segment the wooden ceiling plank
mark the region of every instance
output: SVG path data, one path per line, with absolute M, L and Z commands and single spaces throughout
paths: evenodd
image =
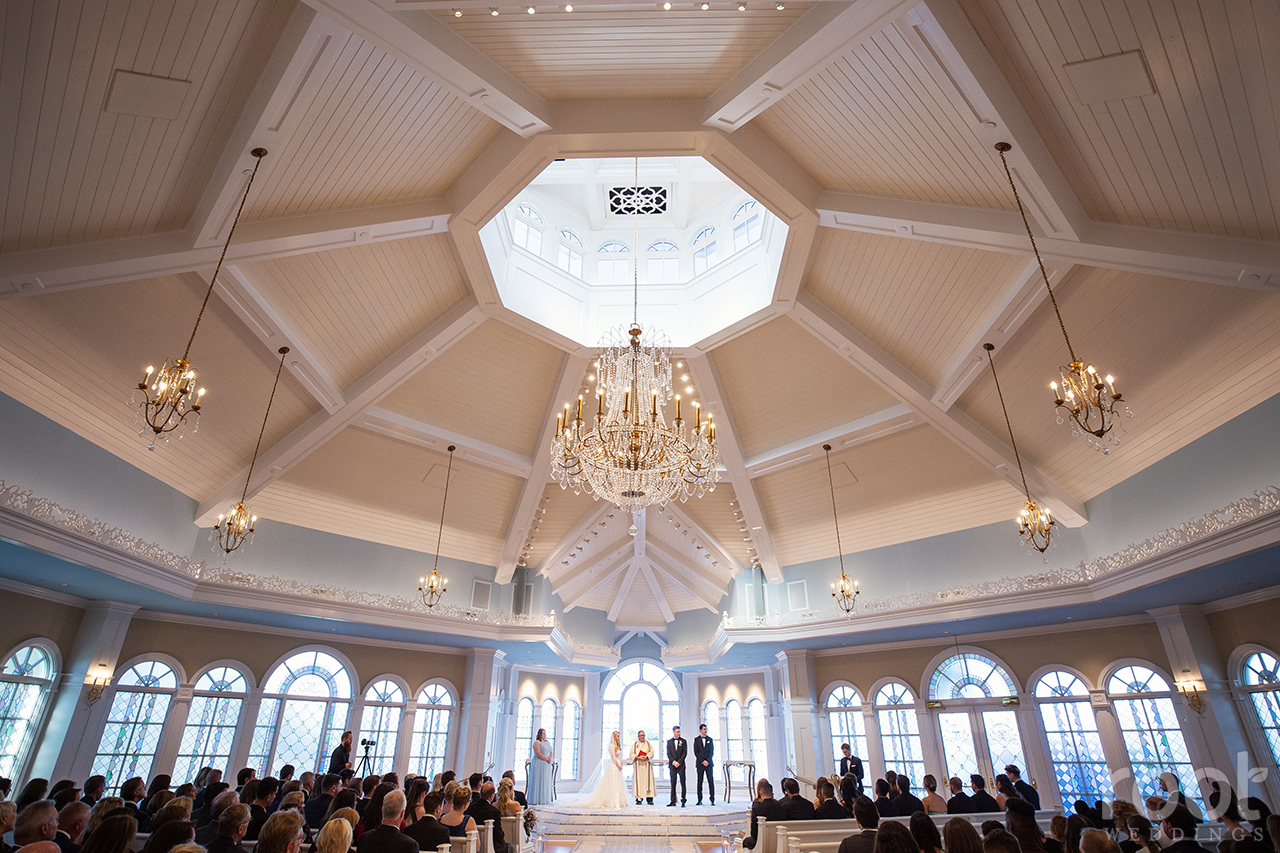
M 570 528 L 537 567 L 538 574 L 546 576 L 551 575 L 589 531 L 606 518 L 614 506 L 603 502 L 595 506 Z M 569 581 L 561 579 L 561 584 Z
M 761 565 L 770 583 L 782 583 L 782 571 L 770 530 L 754 486 L 747 472 L 744 453 L 715 368 L 708 355 L 687 357 L 687 363 L 698 387 L 702 391 L 703 405 L 708 414 L 718 414 L 717 443 L 740 507 L 749 527 L 760 527 L 753 537 Z
M 918 413 L 923 420 L 933 426 L 974 457 L 1021 490 L 1021 483 L 1017 476 L 1017 466 L 1012 449 L 958 409 L 945 410 L 932 401 L 932 389 L 808 292 L 803 290 L 790 316 L 850 363 Z M 1027 481 L 1035 495 L 1048 506 L 1057 520 L 1069 527 L 1080 527 L 1088 521 L 1084 503 L 1033 465 L 1024 464 Z
M 532 461 L 506 449 L 381 408 L 375 407 L 369 410 L 357 424 L 360 428 L 445 453 L 449 444 L 457 447 L 456 456 L 477 465 L 523 478 L 528 477 L 532 466 Z
M 740 562 L 732 557 L 728 549 L 712 534 L 674 502 L 667 504 L 665 512 L 669 514 L 677 521 L 700 538 L 715 560 L 720 562 L 726 574 L 737 572 L 742 568 Z
M 756 455 L 746 461 L 747 472 L 753 478 L 795 466 L 821 456 L 823 444 L 831 444 L 835 450 L 844 450 L 856 445 L 871 441 L 917 425 L 921 422 L 909 406 L 899 404 L 847 423 L 796 440 Z
M 333 413 L 319 412 L 261 454 L 255 473 L 257 479 L 249 483 L 247 495 L 251 497 L 265 488 L 347 426 L 359 419 L 367 410 L 485 320 L 473 298 L 467 297 L 422 331 L 350 388 L 344 396 L 344 405 Z M 212 526 L 219 512 L 236 499 L 248 475 L 248 463 L 244 468 L 207 496 L 198 506 L 195 523 L 203 528 Z
M 469 104 L 518 134 L 527 137 L 550 128 L 550 105 L 430 12 L 423 10 L 388 11 L 371 0 L 306 0 L 310 5 L 428 78 L 436 81 Z
M 713 570 L 690 565 L 670 548 L 663 543 L 656 540 L 650 543 L 650 550 L 645 556 L 658 568 L 671 575 L 674 581 L 691 594 L 715 608 L 729 589 L 729 582 L 725 578 L 715 576 Z
M 580 564 L 571 564 L 570 568 L 565 569 L 562 577 L 552 579 L 551 584 L 553 593 L 561 597 L 562 601 L 574 600 L 579 601 L 588 594 L 598 588 L 605 578 L 616 576 L 623 564 L 634 558 L 634 545 L 629 541 L 618 543 L 609 553 L 586 559 Z M 600 577 L 591 577 L 592 573 L 602 567 L 607 567 Z

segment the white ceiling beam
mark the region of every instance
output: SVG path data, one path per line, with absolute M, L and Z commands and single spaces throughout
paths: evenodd
M 918 425 L 923 423 L 909 406 L 899 404 L 852 421 L 796 440 L 754 456 L 746 461 L 747 473 L 753 478 L 783 470 L 823 456 L 823 444 L 831 444 L 835 450 L 844 450 Z
M 988 366 L 983 344 L 989 342 L 1000 350 L 1027 321 L 1037 307 L 1048 297 L 1039 265 L 1033 259 L 1023 270 L 988 317 L 953 359 L 933 393 L 932 400 L 946 411 Z M 1076 265 L 1051 261 L 1045 263 L 1045 273 L 1056 288 Z
M 664 512 L 685 528 L 691 531 L 713 558 L 721 564 L 720 569 L 727 577 L 742 569 L 742 563 L 733 557 L 728 550 L 719 539 L 708 531 L 680 506 L 674 502 L 670 502 L 664 511 L 654 510 L 660 513 Z
M 550 447 L 555 431 L 556 415 L 562 410 L 565 403 L 576 398 L 586 372 L 588 359 L 567 353 L 563 359 L 555 390 L 543 419 L 529 475 L 523 486 L 508 528 L 497 566 L 496 582 L 500 584 L 510 583 L 522 548 L 532 524 L 532 519 L 550 476 L 551 466 Z
M 719 603 L 727 593 L 729 586 L 725 579 L 712 579 L 705 570 L 690 566 L 687 561 L 681 559 L 667 548 L 661 547 L 661 543 L 655 542 L 646 557 L 654 567 L 670 576 L 671 581 L 702 602 L 705 607 L 718 612 Z
M 932 389 L 864 335 L 838 316 L 808 291 L 802 291 L 790 316 L 840 356 L 919 414 L 922 420 L 937 429 L 976 459 L 985 464 L 1020 492 L 1021 486 L 1012 449 L 987 431 L 973 419 L 958 409 L 945 410 L 932 400 Z M 1056 519 L 1069 527 L 1077 527 L 1087 523 L 1087 515 L 1083 502 L 1031 464 L 1024 464 L 1027 481 L 1033 493 L 1049 507 Z
M 600 502 L 571 527 L 536 568 L 539 575 L 548 576 L 560 568 L 561 564 L 595 526 L 605 520 L 608 514 L 613 508 L 611 504 Z
M 527 137 L 550 128 L 550 108 L 548 103 L 461 36 L 431 12 L 419 9 L 391 10 L 369 0 L 305 0 L 308 4 L 418 72 L 439 84 L 510 130 Z
M 696 581 L 706 587 L 705 591 L 715 596 L 722 596 L 728 592 L 730 581 L 727 573 L 722 574 L 719 570 L 709 566 L 703 561 L 691 561 L 677 553 L 673 546 L 655 539 L 650 545 L 646 558 L 650 558 L 656 555 L 665 562 L 665 566 L 669 569 L 679 568 L 684 570 Z
M 1045 260 L 1081 264 L 1186 280 L 1272 292 L 1280 291 L 1280 249 L 1275 242 L 1155 229 L 1091 221 L 1084 241 L 1038 235 L 1037 244 Z M 1031 248 L 1018 213 L 856 194 L 823 192 L 816 201 L 821 226 L 929 241 L 1032 257 Z
M 1077 195 L 1057 165 L 1031 119 L 957 0 L 927 0 L 907 13 L 896 26 L 960 112 L 968 120 L 991 157 L 998 158 L 993 145 L 1005 140 L 1014 146 L 1006 157 L 1032 216 L 1049 236 L 1080 240 L 1089 226 L 1089 218 Z
M 708 355 L 698 355 L 686 359 L 702 398 L 703 407 L 709 415 L 714 413 L 717 430 L 717 443 L 722 460 L 734 489 L 737 501 L 749 528 L 753 530 L 753 541 L 766 578 L 771 583 L 781 583 L 783 579 L 781 567 L 765 515 L 746 468 L 744 453 L 734 425 L 735 421 L 727 404 L 718 375 Z
M 523 478 L 529 477 L 532 466 L 532 461 L 512 451 L 381 408 L 374 407 L 367 411 L 354 425 L 362 429 L 445 454 L 449 445 L 456 445 L 455 457 L 489 469 Z
M 680 570 L 667 567 L 656 554 L 651 554 L 647 560 L 656 577 L 661 574 L 661 582 L 672 584 L 697 600 L 703 609 L 719 613 L 719 603 L 723 596 L 716 597 L 714 601 L 695 584 L 689 583 Z
M 815 4 L 706 100 L 703 123 L 730 132 L 736 130 L 818 73 L 849 47 L 881 30 L 919 0 L 859 0 L 859 2 L 827 2 Z
M 616 552 L 613 559 L 594 566 L 592 572 L 580 579 L 574 584 L 558 590 L 553 587 L 553 593 L 559 596 L 567 611 L 582 605 L 586 599 L 603 585 L 616 578 L 621 573 L 628 573 L 634 565 L 635 560 L 633 552 L 628 551 L 620 553 Z
M 219 246 L 223 244 L 241 201 L 248 175 L 255 167 L 250 149 L 261 146 L 269 151 L 259 170 L 259 177 L 270 171 L 274 154 L 279 155 L 303 113 L 337 59 L 349 33 L 305 5 L 295 6 L 266 66 L 241 112 L 190 220 L 187 229 L 195 247 Z
M 611 622 L 616 622 L 625 604 L 633 586 L 638 572 L 638 566 L 637 561 L 633 559 L 628 564 L 623 580 L 607 614 L 607 619 Z
M 651 561 L 645 560 L 641 564 L 638 570 L 642 573 L 666 623 L 674 622 L 674 613 L 664 592 L 654 573 Z
M 261 454 L 247 493 L 252 498 L 345 428 L 355 422 L 371 407 L 481 323 L 484 319 L 473 297 L 467 297 L 422 331 L 358 381 L 345 393 L 343 405 L 333 413 L 319 412 Z M 247 465 L 203 499 L 198 506 L 195 523 L 203 528 L 212 526 L 221 512 L 238 498 L 249 472 Z
M 572 561 L 567 569 L 560 565 L 560 561 L 546 573 L 550 580 L 552 592 L 562 598 L 575 598 L 585 590 L 594 589 L 603 577 L 613 573 L 623 560 L 628 560 L 634 557 L 634 546 L 629 540 L 615 543 L 607 553 L 591 555 L 580 561 Z M 596 573 L 602 568 L 606 569 L 601 573 Z
M 343 394 L 328 372 L 316 357 L 313 350 L 270 304 L 255 285 L 247 272 L 236 265 L 225 265 L 214 290 L 252 333 L 273 353 L 285 346 L 291 348 L 284 364 L 295 378 L 329 414 L 335 413 L 344 403 Z
M 222 245 L 193 247 L 188 232 L 177 231 L 123 239 L 0 254 L 0 300 L 157 277 L 215 268 Z M 240 264 L 384 241 L 447 232 L 451 213 L 443 199 L 419 201 L 281 219 L 241 223 L 227 254 L 227 262 Z

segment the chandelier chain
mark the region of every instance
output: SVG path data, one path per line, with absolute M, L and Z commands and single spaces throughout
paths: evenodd
M 1014 180 L 1005 154 L 1012 147 L 1005 143 L 999 143 L 996 148 L 1000 155 L 1005 173 L 1010 185 L 1035 257 L 1068 349 L 1072 362 L 1078 361 L 1066 330 L 1064 322 L 1057 303 L 1031 228 L 1025 208 Z
M 633 328 L 638 327 L 638 269 L 639 261 L 638 238 L 639 206 L 633 206 L 633 245 L 634 249 L 633 264 Z M 634 186 L 637 193 L 639 188 L 638 171 L 638 158 L 636 156 L 634 166 Z
M 843 558 L 843 551 L 840 534 L 834 489 L 833 479 L 830 461 L 830 453 L 831 449 L 830 445 L 824 445 L 833 513 L 833 519 L 835 523 L 835 531 L 837 540 L 838 552 L 842 577 L 844 573 Z
M 268 152 L 261 148 L 256 148 L 251 153 L 256 159 L 254 166 L 241 199 L 205 296 L 183 356 L 183 361 L 189 360 L 190 351 L 200 323 L 209 301 L 238 223 L 243 212 L 253 182 L 263 157 Z
M 246 499 L 249 486 L 264 435 L 267 422 L 282 371 L 285 359 L 289 351 L 289 347 L 282 347 L 279 351 L 281 358 L 266 410 L 249 468 L 241 500 L 242 504 Z
M 433 573 L 438 566 L 439 554 L 441 547 L 445 514 L 445 509 L 447 505 L 447 499 L 451 475 L 451 469 L 453 456 L 456 446 L 451 444 L 448 448 L 449 457 L 447 466 L 446 479 L 442 501 L 440 521 L 438 532 L 436 551 L 433 566 Z
M 1028 502 L 1031 499 L 1020 458 L 1010 420 L 993 360 L 992 353 L 995 347 L 989 343 L 985 343 L 984 345 L 993 376 L 1009 434 L 1020 476 Z

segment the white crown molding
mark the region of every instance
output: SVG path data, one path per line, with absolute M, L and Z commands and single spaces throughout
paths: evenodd
M 92 603 L 90 600 L 57 590 L 52 590 L 28 584 L 8 578 L 0 578 L 0 590 L 82 609 L 86 608 Z
M 1215 600 L 1201 605 L 1203 613 L 1214 613 L 1229 610 L 1248 605 L 1270 601 L 1280 597 L 1280 584 Z

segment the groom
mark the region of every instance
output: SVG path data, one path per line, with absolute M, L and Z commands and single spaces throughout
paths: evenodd
M 666 746 L 670 772 L 671 800 L 667 807 L 674 807 L 676 803 L 676 784 L 678 780 L 680 787 L 680 805 L 684 808 L 687 797 L 686 768 L 687 742 L 680 737 L 680 726 L 673 726 L 673 736 L 667 742 Z

